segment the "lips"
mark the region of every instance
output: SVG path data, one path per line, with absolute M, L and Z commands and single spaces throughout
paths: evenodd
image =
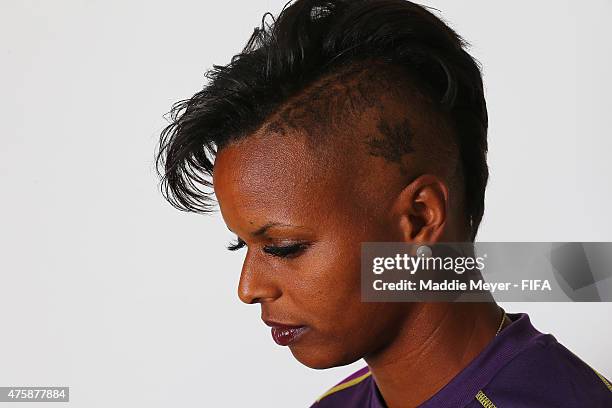
M 307 330 L 306 326 L 287 325 L 270 321 L 264 320 L 265 324 L 271 327 L 271 333 L 274 341 L 278 344 L 282 346 L 287 346 L 295 341 Z

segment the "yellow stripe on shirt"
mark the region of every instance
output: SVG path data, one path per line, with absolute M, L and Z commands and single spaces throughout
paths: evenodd
M 332 388 L 325 393 L 320 397 L 317 400 L 317 402 L 321 401 L 324 398 L 334 393 L 350 387 L 355 385 L 359 383 L 371 375 L 370 371 L 367 372 L 367 373 L 355 378 L 351 380 L 337 385 Z

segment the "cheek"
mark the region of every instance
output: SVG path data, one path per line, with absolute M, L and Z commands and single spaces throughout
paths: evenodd
M 339 318 L 360 304 L 361 297 L 360 288 L 360 271 L 359 250 L 349 245 L 338 245 L 334 242 L 318 242 L 300 264 L 299 279 L 293 283 L 292 291 L 296 296 L 295 300 L 301 310 L 305 311 L 308 318 L 312 319 L 313 323 L 323 328 L 333 324 L 339 324 Z
M 401 316 L 399 305 L 390 303 L 367 303 L 361 301 L 360 241 L 347 242 L 345 246 L 332 243 L 322 244 L 305 257 L 296 273 L 299 278 L 289 285 L 288 293 L 291 297 L 293 304 L 311 328 L 311 335 L 302 342 L 291 347 L 294 356 L 306 365 L 315 368 L 323 368 L 348 364 L 377 349 L 393 335 L 394 327 L 398 327 Z
M 345 329 L 355 330 L 354 325 L 367 316 L 370 304 L 361 302 L 361 243 L 368 241 L 385 240 L 378 232 L 381 229 L 376 226 L 366 226 L 362 224 L 354 224 L 335 229 L 326 239 L 322 239 L 314 245 L 300 259 L 299 263 L 294 272 L 295 279 L 287 284 L 295 305 L 305 313 L 304 317 L 310 320 L 322 331 L 339 332 Z

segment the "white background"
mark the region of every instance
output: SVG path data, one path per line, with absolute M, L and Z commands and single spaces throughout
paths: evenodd
M 231 238 L 218 213 L 210 217 L 176 212 L 160 196 L 153 170 L 153 152 L 171 102 L 190 96 L 204 85 L 203 72 L 214 63 L 225 64 L 244 44 L 265 11 L 277 12 L 285 1 L 177 1 L 170 2 L 2 0 L 0 14 L 1 147 L 0 152 L 0 385 L 70 385 L 72 407 L 263 406 L 270 407 L 305 406 L 336 382 L 365 363 L 318 372 L 298 364 L 288 350 L 276 346 L 259 318 L 259 307 L 240 304 L 236 289 L 243 253 L 231 255 L 223 248 Z M 490 118 L 490 180 L 486 203 L 486 213 L 478 239 L 482 241 L 612 241 L 610 99 L 612 92 L 611 1 L 432 2 L 448 22 L 472 44 L 471 51 L 483 64 Z M 609 352 L 612 304 L 503 304 L 509 312 L 528 311 L 537 329 L 555 334 L 556 338 L 609 378 L 612 374 L 612 356 Z

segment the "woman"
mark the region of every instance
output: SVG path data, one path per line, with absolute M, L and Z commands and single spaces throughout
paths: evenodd
M 166 198 L 183 211 L 211 211 L 215 193 L 225 223 L 238 236 L 228 249 L 247 248 L 237 293 L 244 303 L 260 305 L 262 319 L 278 344 L 289 347 L 296 359 L 311 368 L 328 368 L 348 364 L 363 358 L 368 365 L 323 394 L 314 407 L 553 407 L 611 406 L 610 384 L 551 337 L 537 332 L 525 314 L 506 314 L 493 302 L 467 303 L 414 302 L 410 303 L 361 302 L 360 251 L 362 242 L 473 242 L 484 210 L 484 194 L 487 181 L 487 114 L 480 71 L 458 35 L 423 7 L 402 0 L 330 1 L 299 0 L 288 7 L 272 23 L 265 21 L 230 64 L 209 70 L 210 82 L 203 90 L 173 108 L 172 123 L 163 131 L 158 159 Z

